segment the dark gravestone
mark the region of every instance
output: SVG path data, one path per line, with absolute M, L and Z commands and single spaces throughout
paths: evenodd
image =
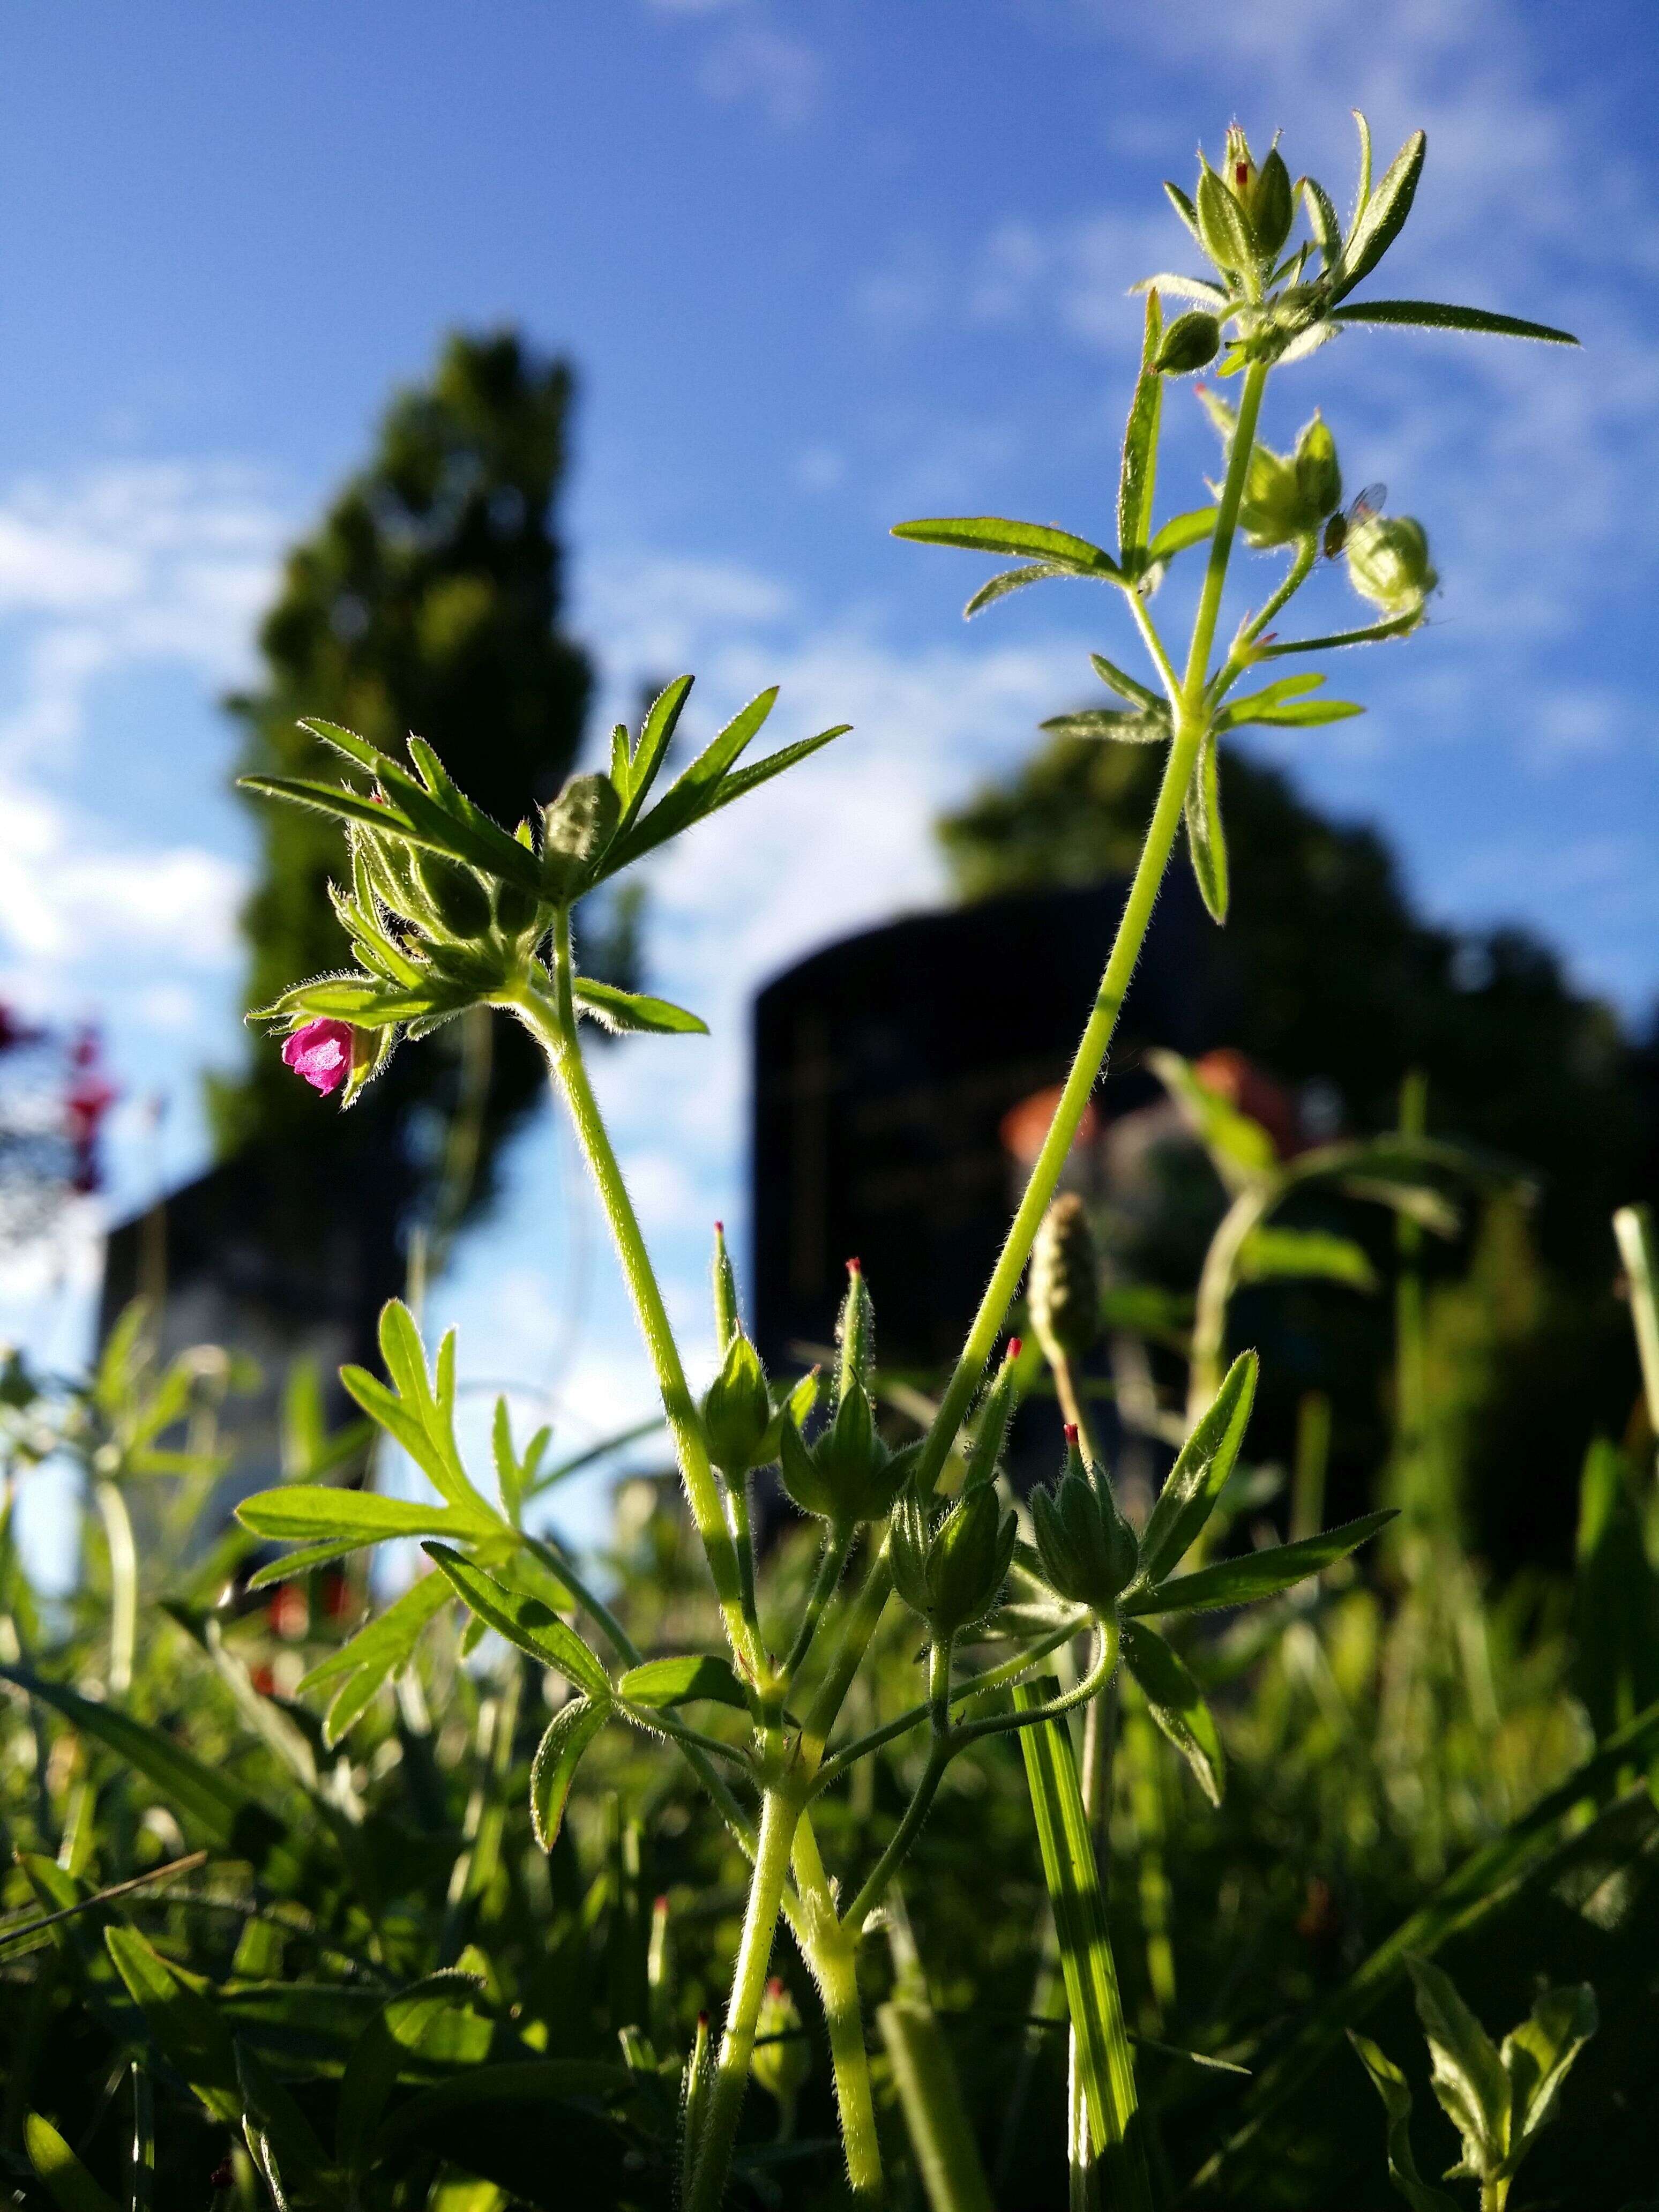
M 235 1451 L 234 1494 L 240 1496 L 277 1479 L 280 1400 L 289 1368 L 299 1358 L 316 1364 L 331 1420 L 355 1413 L 335 1379 L 340 1364 L 355 1361 L 378 1369 L 377 1318 L 383 1302 L 405 1287 L 398 1228 L 409 1201 L 409 1174 L 392 1152 L 362 1153 L 349 1164 L 295 1159 L 281 1150 L 252 1149 L 234 1157 L 112 1230 L 107 1242 L 99 1317 L 100 1343 L 134 1296 L 146 1297 L 155 1310 L 157 1348 L 165 1358 L 198 1344 L 217 1345 L 251 1357 L 262 1373 L 259 1389 L 228 1402 L 221 1424 L 224 1443 Z
M 859 1256 L 876 1300 L 884 1364 L 933 1368 L 953 1358 L 998 1253 L 1024 1176 L 1005 1140 L 1004 1120 L 1024 1102 L 1063 1080 L 1098 988 L 1127 887 L 1121 879 L 1096 886 L 999 899 L 904 920 L 827 947 L 770 982 L 756 1001 L 753 1101 L 754 1333 L 763 1358 L 778 1368 L 800 1364 L 801 1348 L 830 1341 L 848 1256 Z M 1184 867 L 1170 872 L 1120 1023 L 1109 1069 L 1094 1100 L 1103 1121 L 1147 1103 L 1158 1088 L 1138 1059 L 1151 1043 L 1194 1054 L 1212 1043 L 1207 983 L 1211 927 Z

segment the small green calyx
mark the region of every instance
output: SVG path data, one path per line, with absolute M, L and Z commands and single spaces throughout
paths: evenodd
M 1334 437 L 1317 412 L 1299 434 L 1293 454 L 1280 454 L 1257 440 L 1252 448 L 1238 519 L 1239 526 L 1251 546 L 1262 550 L 1293 544 L 1316 532 L 1341 502 L 1341 473 Z M 1202 405 L 1230 451 L 1237 424 L 1234 411 L 1214 392 L 1201 386 L 1197 392 Z
M 1028 1286 L 1028 1304 L 1033 1328 L 1046 1357 L 1055 1365 L 1083 1357 L 1091 1349 L 1099 1331 L 1099 1268 L 1085 1203 L 1076 1194 L 1066 1194 L 1053 1202 L 1044 1217 L 1033 1245 Z
M 1215 315 L 1196 309 L 1180 315 L 1167 329 L 1154 360 L 1153 368 L 1161 375 L 1186 375 L 1206 367 L 1214 359 L 1221 343 L 1220 324 Z
M 1426 532 L 1414 518 L 1365 514 L 1351 523 L 1345 543 L 1350 580 L 1357 592 L 1376 606 L 1386 617 L 1397 618 L 1421 613 L 1426 596 L 1437 587 L 1439 578 L 1430 560 Z
M 809 1446 L 792 1418 L 785 1418 L 780 1433 L 781 1476 L 786 1492 L 802 1511 L 840 1527 L 885 1518 L 921 1448 L 915 1444 L 893 1454 L 878 1434 L 869 1395 L 861 1383 L 854 1382 L 843 1392 L 830 1423 Z
M 712 1461 L 727 1476 L 738 1476 L 761 1463 L 773 1413 L 763 1365 L 752 1345 L 739 1331 L 730 1339 L 722 1368 L 703 1400 L 703 1424 Z
M 566 900 L 586 886 L 586 878 L 614 834 L 622 813 L 622 800 L 609 776 L 589 773 L 571 778 L 556 799 L 544 809 L 542 871 L 550 896 Z
M 838 1316 L 836 1335 L 839 1355 L 836 1388 L 839 1400 L 855 1382 L 868 1389 L 874 1366 L 874 1329 L 873 1304 L 858 1258 L 847 1261 L 848 1285 Z
M 1093 1478 L 1083 1464 L 1075 1428 L 1066 1426 L 1067 1461 L 1054 1492 L 1034 1491 L 1030 1504 L 1036 1547 L 1046 1580 L 1060 1596 L 1105 1615 L 1133 1578 L 1139 1555 L 1135 1532 L 1121 1513 L 1107 1484 Z
M 905 1603 L 926 1621 L 936 1641 L 947 1642 L 994 1608 L 1006 1581 L 1018 1531 L 1014 1515 L 1004 1515 L 994 1488 L 985 1484 L 960 1496 L 937 1525 L 930 1525 L 927 1510 L 908 1488 L 894 1510 L 889 1554 L 896 1587 Z

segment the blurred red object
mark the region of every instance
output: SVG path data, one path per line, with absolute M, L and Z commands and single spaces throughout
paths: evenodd
M 1062 1086 L 1055 1085 L 1031 1093 L 1005 1114 L 999 1126 L 1002 1145 L 1015 1161 L 1027 1169 L 1035 1164 L 1062 1096 Z M 1101 1122 L 1092 1100 L 1085 1107 L 1072 1150 L 1091 1147 L 1098 1135 Z
M 1294 1097 L 1237 1049 L 1225 1048 L 1209 1052 L 1194 1063 L 1194 1074 L 1208 1090 L 1267 1130 L 1279 1159 L 1290 1159 L 1306 1148 L 1301 1130 L 1299 1112 Z

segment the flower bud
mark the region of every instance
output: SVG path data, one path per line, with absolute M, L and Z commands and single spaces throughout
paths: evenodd
M 811 2066 L 810 2045 L 802 2031 L 801 2017 L 793 1996 L 781 1980 L 775 1977 L 768 1980 L 756 2021 L 756 2038 L 750 2066 L 752 2077 L 779 2105 L 782 2136 L 786 2140 L 793 2131 L 796 2103 Z
M 1030 1506 L 1036 1547 L 1045 1578 L 1059 1595 L 1102 1613 L 1108 1612 L 1133 1577 L 1138 1559 L 1138 1538 L 1117 1507 L 1108 1484 L 1091 1477 L 1082 1463 L 1075 1429 L 1067 1426 L 1067 1461 L 1053 1493 L 1039 1489 L 1031 1493 Z
M 1016 1403 L 1016 1370 L 1022 1348 L 1019 1338 L 1010 1339 L 1003 1360 L 984 1398 L 967 1453 L 963 1487 L 965 1492 L 994 1479 Z
M 1425 596 L 1437 586 L 1439 578 L 1430 562 L 1426 535 L 1421 525 L 1413 518 L 1364 514 L 1350 522 L 1345 545 L 1350 578 L 1354 588 L 1389 619 L 1420 613 Z
M 621 798 L 608 777 L 595 773 L 570 778 L 560 793 L 544 811 L 543 870 L 556 896 L 564 896 L 575 889 L 586 866 L 600 855 L 616 828 L 621 814 Z
M 283 1044 L 282 1061 L 320 1095 L 327 1097 L 345 1085 L 351 1073 L 356 1035 L 352 1025 L 335 1018 L 319 1018 L 305 1023 L 293 1031 Z
M 1012 1555 L 1017 1530 L 1015 1516 L 1004 1515 L 994 1491 L 987 1484 L 959 1497 L 937 1526 L 930 1529 L 926 1510 L 908 1489 L 895 1508 L 889 1554 L 896 1586 L 905 1602 L 927 1621 L 933 1635 L 940 1641 L 949 1640 L 991 1609 L 1001 1591 Z
M 1241 201 L 1231 185 L 1206 165 L 1200 176 L 1195 205 L 1200 241 L 1214 264 L 1225 275 L 1242 276 L 1257 259 L 1254 233 Z M 1249 161 L 1230 164 L 1230 175 L 1249 170 Z
M 1341 499 L 1341 476 L 1334 437 L 1317 412 L 1299 434 L 1293 459 L 1298 500 L 1308 529 L 1311 529 L 1338 508 Z
M 1197 309 L 1181 314 L 1167 329 L 1153 364 L 1159 374 L 1182 375 L 1196 372 L 1214 359 L 1220 345 L 1220 325 L 1216 316 Z
M 893 1455 L 878 1435 L 867 1392 L 855 1382 L 842 1397 L 831 1422 L 808 1447 L 793 1420 L 785 1419 L 780 1434 L 781 1475 L 787 1493 L 803 1511 L 840 1526 L 885 1517 L 921 1448 L 918 1443 Z
M 1046 1357 L 1054 1364 L 1083 1357 L 1092 1347 L 1099 1329 L 1098 1265 L 1084 1201 L 1076 1194 L 1067 1194 L 1053 1201 L 1043 1218 L 1033 1245 L 1028 1286 L 1028 1304 L 1032 1324 Z
M 491 911 L 489 895 L 479 877 L 471 869 L 443 854 L 422 849 L 413 854 L 413 870 L 434 915 L 443 929 L 458 940 L 466 943 L 483 935 L 489 927 Z
M 739 1331 L 732 1337 L 722 1368 L 710 1387 L 703 1403 L 703 1419 L 711 1459 L 726 1476 L 739 1476 L 758 1463 L 773 1414 L 763 1370 L 753 1346 Z
M 1288 171 L 1275 143 L 1262 165 L 1248 194 L 1239 194 L 1251 222 L 1259 251 L 1265 261 L 1275 260 L 1289 236 L 1294 219 L 1294 193 Z

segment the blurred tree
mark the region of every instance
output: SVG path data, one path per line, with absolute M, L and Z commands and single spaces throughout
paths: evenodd
M 1235 892 L 1227 929 L 1215 933 L 1217 1042 L 1237 1046 L 1281 1081 L 1333 1086 L 1347 1128 L 1367 1133 L 1393 1126 L 1404 1073 L 1426 1073 L 1432 1131 L 1498 1152 L 1534 1171 L 1540 1188 L 1528 1230 L 1510 1232 L 1543 1267 L 1525 1314 L 1493 1310 L 1480 1405 L 1460 1404 L 1455 1426 L 1484 1544 L 1498 1559 L 1541 1548 L 1565 1561 L 1571 1553 L 1573 1482 L 1593 1425 L 1620 1431 L 1635 1385 L 1626 1317 L 1613 1299 L 1613 1207 L 1650 1191 L 1658 1154 L 1655 1051 L 1627 1039 L 1611 1009 L 1572 988 L 1556 954 L 1516 927 L 1454 934 L 1414 913 L 1388 846 L 1372 830 L 1333 823 L 1298 795 L 1288 776 L 1234 750 L 1222 755 L 1221 785 Z M 1056 738 L 939 825 L 956 886 L 969 899 L 1056 883 L 1081 883 L 1133 866 L 1163 762 L 1155 749 Z M 1334 1302 L 1281 1292 L 1304 1336 Z M 1469 1297 L 1502 1290 L 1488 1239 Z
M 393 398 L 366 466 L 349 481 L 315 531 L 293 549 L 259 639 L 266 674 L 260 689 L 227 702 L 245 729 L 242 771 L 331 775 L 327 756 L 297 724 L 302 714 L 336 720 L 398 752 L 410 730 L 427 738 L 478 804 L 509 825 L 556 792 L 578 749 L 592 679 L 586 655 L 560 631 L 562 554 L 555 528 L 573 386 L 568 365 L 539 356 L 514 331 L 451 337 L 431 380 Z M 298 1083 L 264 1041 L 252 1045 L 242 1073 L 212 1085 L 211 1111 L 221 1151 L 278 1144 L 297 1172 L 359 1155 L 398 1164 L 401 1212 L 459 1212 L 484 1194 L 496 1149 L 545 1080 L 534 1048 L 509 1027 L 456 1024 L 434 1042 L 450 1049 L 404 1053 L 343 1118 Z M 262 802 L 256 805 L 261 867 L 242 920 L 249 951 L 246 1005 L 265 1005 L 295 979 L 343 963 L 344 940 L 324 888 L 340 862 L 337 826 L 305 811 Z

